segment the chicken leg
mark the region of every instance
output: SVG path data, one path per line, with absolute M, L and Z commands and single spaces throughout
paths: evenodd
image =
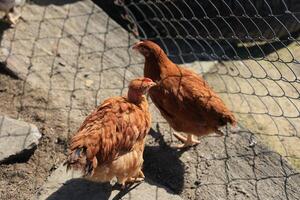
M 127 183 L 132 183 L 139 182 L 143 181 L 145 177 L 143 172 L 141 171 L 143 170 L 139 170 L 139 171 L 136 177 L 132 177 L 127 179 L 126 182 Z
M 119 179 L 118 178 L 118 183 L 120 184 L 122 189 L 126 189 L 125 188 L 128 184 L 132 184 L 137 182 L 141 182 L 143 181 L 145 177 L 143 172 L 141 171 L 143 170 L 140 170 L 137 175 L 136 177 L 123 178 Z
M 179 140 L 183 142 L 184 144 L 177 145 L 176 148 L 181 148 L 190 147 L 198 144 L 201 142 L 198 140 L 194 139 L 192 134 L 187 134 L 187 137 L 185 137 L 177 133 L 174 133 L 174 136 Z

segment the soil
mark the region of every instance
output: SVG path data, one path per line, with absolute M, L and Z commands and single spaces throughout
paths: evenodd
M 30 199 L 35 191 L 44 183 L 46 179 L 57 167 L 63 160 L 66 150 L 67 145 L 66 134 L 67 129 L 61 117 L 61 113 L 54 110 L 48 110 L 48 111 L 20 105 L 25 105 L 29 102 L 41 103 L 45 101 L 45 93 L 38 90 L 32 90 L 31 94 L 26 98 L 22 98 L 24 84 L 22 80 L 15 79 L 3 74 L 0 74 L 0 113 L 4 114 L 13 118 L 18 118 L 30 123 L 34 123 L 39 129 L 43 135 L 37 148 L 29 160 L 25 163 L 17 163 L 5 165 L 6 164 L 0 165 L 0 195 L 1 199 Z
M 50 174 L 64 161 L 67 152 L 68 140 L 80 125 L 85 116 L 97 105 L 108 97 L 124 94 L 129 80 L 142 74 L 143 59 L 130 51 L 130 46 L 137 40 L 115 22 L 102 10 L 90 1 L 37 1 L 24 7 L 22 15 L 26 22 L 20 22 L 15 29 L 9 29 L 3 32 L 1 44 L 1 61 L 6 63 L 10 70 L 0 70 L 0 110 L 1 114 L 35 124 L 42 134 L 39 145 L 26 163 L 0 164 L 0 199 L 34 199 L 33 196 L 46 181 Z M 255 106 L 258 101 L 250 101 L 249 93 L 255 97 L 263 93 L 263 87 L 255 87 L 260 76 L 258 62 L 245 60 L 241 61 L 214 64 L 201 62 L 196 62 L 192 69 L 198 72 L 210 66 L 214 68 L 205 77 L 224 100 L 237 114 L 245 128 L 241 128 L 238 134 L 233 134 L 228 130 L 223 138 L 213 135 L 201 138 L 201 145 L 181 151 L 172 148 L 178 141 L 171 136 L 173 131 L 161 116 L 155 107 L 151 104 L 153 123 L 147 142 L 144 167 L 145 175 L 150 179 L 167 187 L 184 199 L 295 199 L 299 198 L 300 175 L 287 161 L 275 145 L 271 146 L 272 150 L 252 133 L 265 133 L 280 134 L 278 129 L 268 129 L 266 118 L 259 118 L 260 109 L 264 107 Z M 276 75 L 276 69 L 263 62 L 262 66 L 271 68 L 266 70 L 269 74 L 263 78 L 269 79 Z M 288 81 L 290 76 L 285 67 L 281 65 L 282 73 Z M 273 86 L 266 83 L 270 90 L 265 97 L 273 93 Z M 247 97 L 250 102 L 247 106 L 241 99 Z M 285 147 L 294 147 L 286 142 Z M 260 119 L 258 126 L 254 119 Z M 288 115 L 291 110 L 286 106 Z M 289 116 L 282 115 L 283 119 Z M 241 94 L 242 98 L 236 95 Z M 239 85 L 234 85 L 238 81 Z

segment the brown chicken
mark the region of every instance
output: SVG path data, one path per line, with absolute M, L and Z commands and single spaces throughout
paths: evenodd
M 85 177 L 90 180 L 101 182 L 109 182 L 112 178 L 117 177 L 118 183 L 124 187 L 127 183 L 144 180 L 144 176 L 141 170 L 143 162 L 143 154 L 145 142 L 145 138 L 151 126 L 151 119 L 148 107 L 148 103 L 145 96 L 149 89 L 156 84 L 149 78 L 139 78 L 130 82 L 128 93 L 127 97 L 114 97 L 106 100 L 87 117 L 79 129 L 77 133 L 71 140 L 70 149 L 70 153 L 65 163 L 68 169 L 73 168 L 82 171 Z
M 200 136 L 214 132 L 220 134 L 224 134 L 218 129 L 223 126 L 229 123 L 235 126 L 237 122 L 233 114 L 225 105 L 219 97 L 208 85 L 204 79 L 195 73 L 187 69 L 180 67 L 171 61 L 160 47 L 156 44 L 150 41 L 142 41 L 135 44 L 133 48 L 141 53 L 145 57 L 144 76 L 152 79 L 152 80 L 158 84 L 150 90 L 149 93 L 152 100 L 160 111 L 162 115 L 168 122 L 172 128 L 179 132 L 184 132 L 188 134 L 186 138 L 178 133 L 174 133 L 175 137 L 185 143 L 177 147 L 183 147 L 192 146 L 199 143 L 199 141 L 193 138 L 193 135 Z

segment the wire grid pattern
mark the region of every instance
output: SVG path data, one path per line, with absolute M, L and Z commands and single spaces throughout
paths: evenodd
M 160 44 L 175 63 L 185 63 L 199 60 L 218 61 L 214 69 L 204 75 L 215 89 L 231 107 L 239 117 L 241 124 L 253 133 L 258 134 L 274 151 L 278 152 L 299 168 L 299 127 L 300 123 L 299 116 L 299 74 L 299 57 L 300 3 L 296 1 L 287 1 L 283 0 L 270 2 L 263 0 L 231 1 L 199 1 L 195 0 L 187 1 L 178 0 L 138 1 L 125 0 L 116 2 L 125 9 L 128 14 L 127 18 L 131 22 L 134 34 L 138 30 L 139 38 L 152 40 Z M 199 62 L 200 72 L 209 66 Z
M 154 25 L 153 18 L 146 16 L 148 8 L 160 10 L 162 6 L 169 8 L 169 4 L 187 4 L 183 1 L 134 1 L 130 2 L 119 2 L 134 20 L 132 23 L 138 26 L 142 38 L 149 38 L 161 44 L 171 58 L 179 63 L 205 60 L 201 62 L 194 62 L 190 67 L 199 72 L 205 71 L 208 66 L 211 70 L 204 76 L 226 102 L 238 115 L 244 128 L 238 135 L 229 134 L 224 137 L 209 136 L 201 139 L 201 144 L 178 157 L 173 155 L 175 151 L 167 147 L 174 142 L 171 129 L 152 104 L 153 127 L 156 132 L 148 140 L 148 146 L 145 151 L 145 166 L 146 174 L 158 182 L 182 194 L 184 198 L 227 199 L 234 199 L 241 186 L 250 199 L 264 199 L 270 195 L 279 196 L 284 199 L 297 199 L 297 183 L 299 179 L 299 173 L 286 163 L 285 159 L 292 159 L 291 163 L 298 165 L 300 155 L 296 155 L 299 142 L 298 126 L 299 122 L 299 73 L 297 57 L 298 40 L 289 35 L 283 40 L 261 35 L 257 38 L 249 33 L 245 36 L 236 34 L 236 38 L 212 35 L 215 31 L 209 30 L 207 38 L 202 34 L 181 35 L 173 30 L 165 36 L 160 34 L 161 29 Z M 61 134 L 69 138 L 76 130 L 86 115 L 103 100 L 111 96 L 125 94 L 129 80 L 143 74 L 143 59 L 129 49 L 136 40 L 111 19 L 107 14 L 90 1 L 61 2 L 55 6 L 48 1 L 40 1 L 22 7 L 22 15 L 25 21 L 18 24 L 15 29 L 7 30 L 2 37 L 1 46 L 3 50 L 1 57 L 9 69 L 13 70 L 24 82 L 20 97 L 11 102 L 16 105 L 18 111 L 15 118 L 22 117 L 28 110 L 38 113 L 38 119 L 56 126 L 62 120 L 64 130 Z M 264 50 L 257 54 L 262 56 L 241 56 L 237 50 L 240 45 L 242 54 L 253 47 L 248 45 L 250 40 L 256 52 L 260 44 L 275 48 L 274 40 L 279 42 L 281 49 L 268 54 Z M 176 28 L 183 22 L 175 16 L 162 18 L 154 11 L 157 15 L 154 19 L 161 24 L 170 22 L 177 23 Z M 260 144 L 255 145 L 255 132 L 270 146 L 272 151 Z M 228 21 L 221 15 L 215 16 L 211 14 L 204 17 L 213 23 L 214 19 Z M 139 19 L 133 8 L 143 7 L 140 11 L 145 18 Z M 158 34 L 150 36 L 143 23 L 148 25 Z M 232 17 L 252 19 L 251 15 L 240 16 L 234 13 Z M 162 147 L 157 151 L 166 158 L 162 161 L 155 148 L 158 144 Z M 195 14 L 192 20 L 205 21 Z M 40 183 L 35 182 L 34 191 L 40 187 Z M 265 185 L 273 184 L 277 186 L 266 189 Z M 295 18 L 297 22 L 297 13 L 290 12 Z M 39 163 L 36 167 L 36 176 L 38 176 Z M 293 41 L 288 47 L 284 42 Z M 278 18 L 277 14 L 272 14 L 271 17 Z M 226 54 L 234 51 L 234 56 Z M 280 37 L 286 36 L 283 30 Z M 41 156 L 40 162 L 46 162 Z M 278 142 L 282 148 L 278 150 Z M 182 21 L 188 22 L 188 17 Z M 189 45 L 191 51 L 186 51 Z M 163 133 L 163 137 L 156 133 Z M 265 19 L 261 15 L 259 19 Z M 156 199 L 160 198 L 156 193 Z M 172 166 L 166 164 L 171 162 Z
M 218 62 L 216 69 L 205 75 L 209 81 L 213 73 L 215 75 L 213 85 L 217 91 L 225 96 L 234 111 L 240 115 L 252 116 L 254 121 L 262 130 L 255 130 L 251 127 L 253 132 L 257 132 L 269 141 L 273 140 L 273 146 L 283 155 L 299 166 L 299 156 L 296 152 L 297 147 L 292 143 L 299 144 L 299 66 L 299 40 L 297 36 L 300 29 L 300 3 L 293 1 L 243 1 L 179 1 L 121 1 L 128 14 L 131 21 L 139 31 L 140 38 L 153 40 L 159 43 L 176 63 L 183 63 L 200 60 L 210 60 Z M 279 139 L 267 139 L 268 136 Z M 215 85 L 217 80 L 219 84 Z

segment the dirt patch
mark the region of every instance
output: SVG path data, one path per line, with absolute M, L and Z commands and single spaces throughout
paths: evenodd
M 27 22 L 20 22 L 15 29 L 8 30 L 3 34 L 1 56 L 7 59 L 7 66 L 23 80 L 10 77 L 10 73 L 0 74 L 0 110 L 3 114 L 35 124 L 43 134 L 39 145 L 27 163 L 17 163 L 0 166 L 0 183 L 1 199 L 30 199 L 39 189 L 53 171 L 62 163 L 65 158 L 68 138 L 75 132 L 86 115 L 97 105 L 108 97 L 125 94 L 129 80 L 142 75 L 143 71 L 143 59 L 131 51 L 130 47 L 136 40 L 91 1 L 68 1 L 54 5 L 47 1 L 38 5 L 26 5 L 23 9 L 23 16 Z M 144 171 L 147 177 L 169 188 L 180 195 L 184 199 L 262 199 L 270 194 L 282 199 L 297 196 L 295 188 L 299 188 L 299 173 L 286 162 L 283 156 L 271 150 L 260 142 L 253 133 L 245 129 L 234 135 L 230 133 L 222 138 L 212 135 L 201 139 L 201 144 L 186 151 L 173 150 L 170 146 L 177 142 L 172 135 L 173 131 L 161 116 L 156 108 L 150 104 L 153 121 L 151 133 L 147 140 Z M 258 101 L 249 101 L 252 93 L 254 97 L 264 93 L 264 87 L 258 87 L 258 79 L 268 79 L 260 76 L 258 62 L 250 61 L 239 61 L 216 65 L 215 70 L 205 77 L 230 107 L 241 114 L 240 118 L 249 116 L 249 109 L 256 117 L 265 107 L 255 106 Z M 191 68 L 198 72 L 207 67 L 203 62 L 196 62 Z M 268 77 L 276 78 L 276 68 L 265 70 L 269 72 Z M 281 66 L 282 72 L 289 81 L 288 67 Z M 238 97 L 236 93 L 246 96 L 248 101 Z M 271 132 L 266 127 L 259 125 L 258 128 Z M 264 61 L 260 61 L 262 65 L 271 68 Z M 272 93 L 272 84 L 267 96 Z M 269 109 L 274 113 L 276 110 Z
M 27 122 L 34 123 L 39 129 L 43 135 L 35 152 L 26 163 L 18 163 L 4 164 L 0 165 L 0 195 L 1 199 L 30 199 L 35 190 L 43 184 L 46 179 L 64 158 L 64 154 L 66 151 L 66 132 L 67 130 L 63 121 L 60 117 L 62 113 L 52 110 L 45 111 L 44 109 L 34 108 L 25 106 L 30 102 L 34 102 L 38 103 L 44 100 L 45 93 L 37 90 L 32 92 L 28 98 L 22 98 L 24 81 L 14 79 L 6 75 L 0 74 L 0 112 L 13 118 L 19 118 Z

